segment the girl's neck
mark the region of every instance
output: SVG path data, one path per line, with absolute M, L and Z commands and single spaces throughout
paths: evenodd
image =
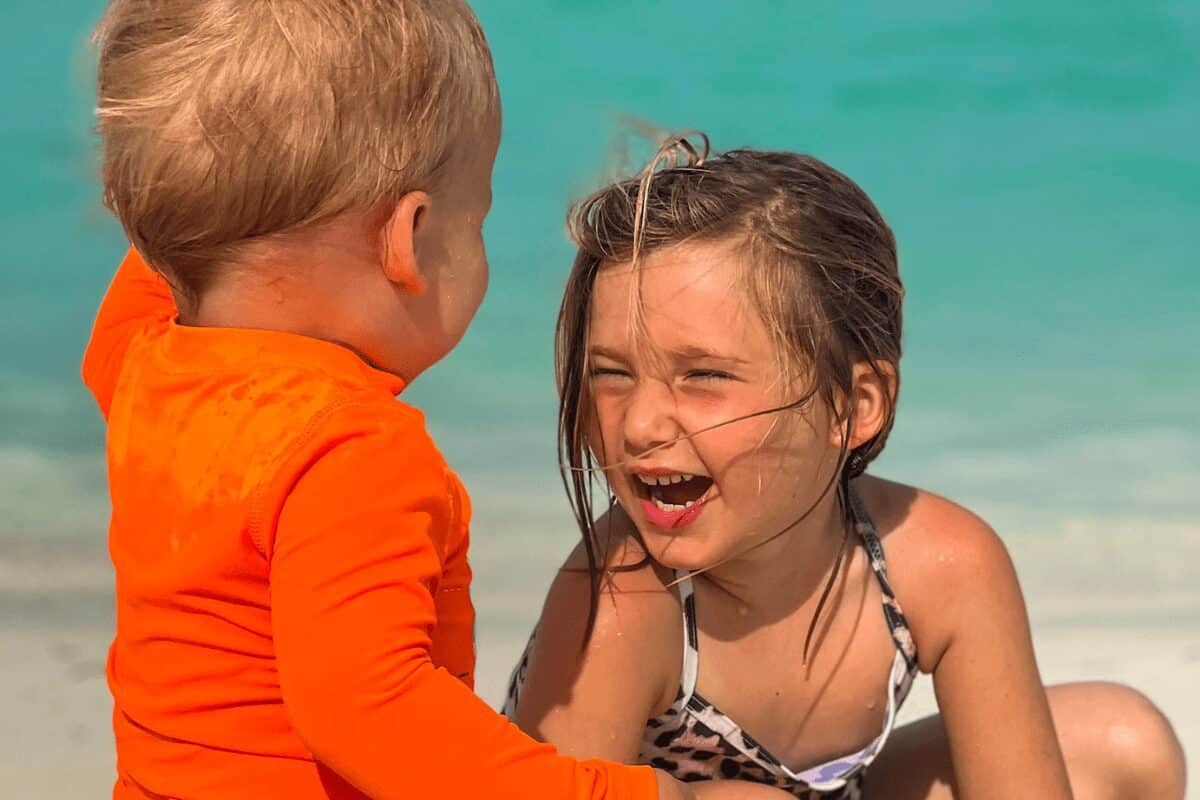
M 741 555 L 707 571 L 709 577 L 736 608 L 739 615 L 761 621 L 780 619 L 807 605 L 816 603 L 826 584 L 841 549 L 851 545 L 846 539 L 845 513 L 834 491 L 830 491 L 807 517 L 785 532 Z

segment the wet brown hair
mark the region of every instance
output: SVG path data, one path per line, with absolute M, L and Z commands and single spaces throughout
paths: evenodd
M 873 437 L 850 452 L 843 437 L 838 469 L 820 497 L 837 487 L 847 525 L 842 547 L 817 609 L 818 616 L 839 570 L 849 530 L 848 485 L 883 448 L 894 421 L 900 362 L 903 294 L 894 235 L 871 200 L 853 180 L 813 157 L 796 153 L 739 149 L 711 156 L 703 133 L 670 137 L 640 174 L 609 184 L 571 207 L 568 228 L 578 249 L 567 284 L 556 330 L 556 372 L 560 399 L 559 454 L 568 495 L 581 532 L 592 581 L 592 597 L 587 629 L 592 630 L 606 556 L 596 531 L 592 481 L 598 469 L 587 434 L 593 406 L 589 390 L 588 333 L 594 280 L 607 264 L 634 263 L 650 253 L 686 243 L 738 243 L 747 293 L 774 340 L 786 386 L 797 374 L 804 377 L 809 388 L 794 401 L 750 416 L 801 408 L 816 398 L 849 427 L 844 399 L 852 395 L 854 365 L 865 362 L 890 388 L 884 423 Z
M 225 264 L 236 261 L 250 243 L 260 242 L 355 211 L 371 214 L 394 205 L 406 192 L 431 186 L 444 163 L 499 109 L 491 52 L 475 17 L 463 0 L 112 0 L 94 36 L 98 51 L 98 131 L 102 142 L 104 202 L 119 219 L 132 243 L 184 298 L 195 300 Z

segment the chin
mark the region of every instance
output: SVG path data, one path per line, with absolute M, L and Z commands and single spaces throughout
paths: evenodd
M 669 535 L 656 532 L 647 533 L 643 529 L 642 534 L 649 555 L 659 564 L 667 568 L 688 572 L 713 566 L 726 555 L 725 548 L 715 547 L 701 536 L 677 535 Z

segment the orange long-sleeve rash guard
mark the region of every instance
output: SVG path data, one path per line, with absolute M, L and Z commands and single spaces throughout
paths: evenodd
M 469 596 L 467 495 L 426 432 L 420 412 L 394 399 L 403 383 L 334 344 L 286 333 L 180 326 L 166 284 L 131 251 L 104 299 L 84 361 L 84 376 L 108 422 L 108 465 L 112 507 L 110 550 L 116 573 L 117 623 L 107 668 L 118 753 L 117 798 L 503 798 L 655 798 L 655 780 L 649 768 L 569 759 L 526 736 L 473 695 L 473 610 Z

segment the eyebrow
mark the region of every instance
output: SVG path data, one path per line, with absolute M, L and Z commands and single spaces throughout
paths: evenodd
M 665 351 L 668 356 L 680 361 L 691 361 L 704 360 L 717 361 L 735 364 L 749 364 L 747 360 L 735 356 L 718 353 L 699 346 L 689 346 Z M 591 357 L 602 357 L 617 361 L 625 361 L 626 357 L 623 353 L 603 346 L 594 346 L 589 349 Z
M 602 358 L 623 364 L 627 363 L 627 357 L 623 352 L 602 346 L 590 346 L 588 353 L 588 357 L 592 359 L 598 358 Z
M 740 364 L 748 364 L 747 360 L 734 356 L 715 352 L 699 346 L 690 346 L 666 351 L 671 355 L 681 360 L 712 360 Z

